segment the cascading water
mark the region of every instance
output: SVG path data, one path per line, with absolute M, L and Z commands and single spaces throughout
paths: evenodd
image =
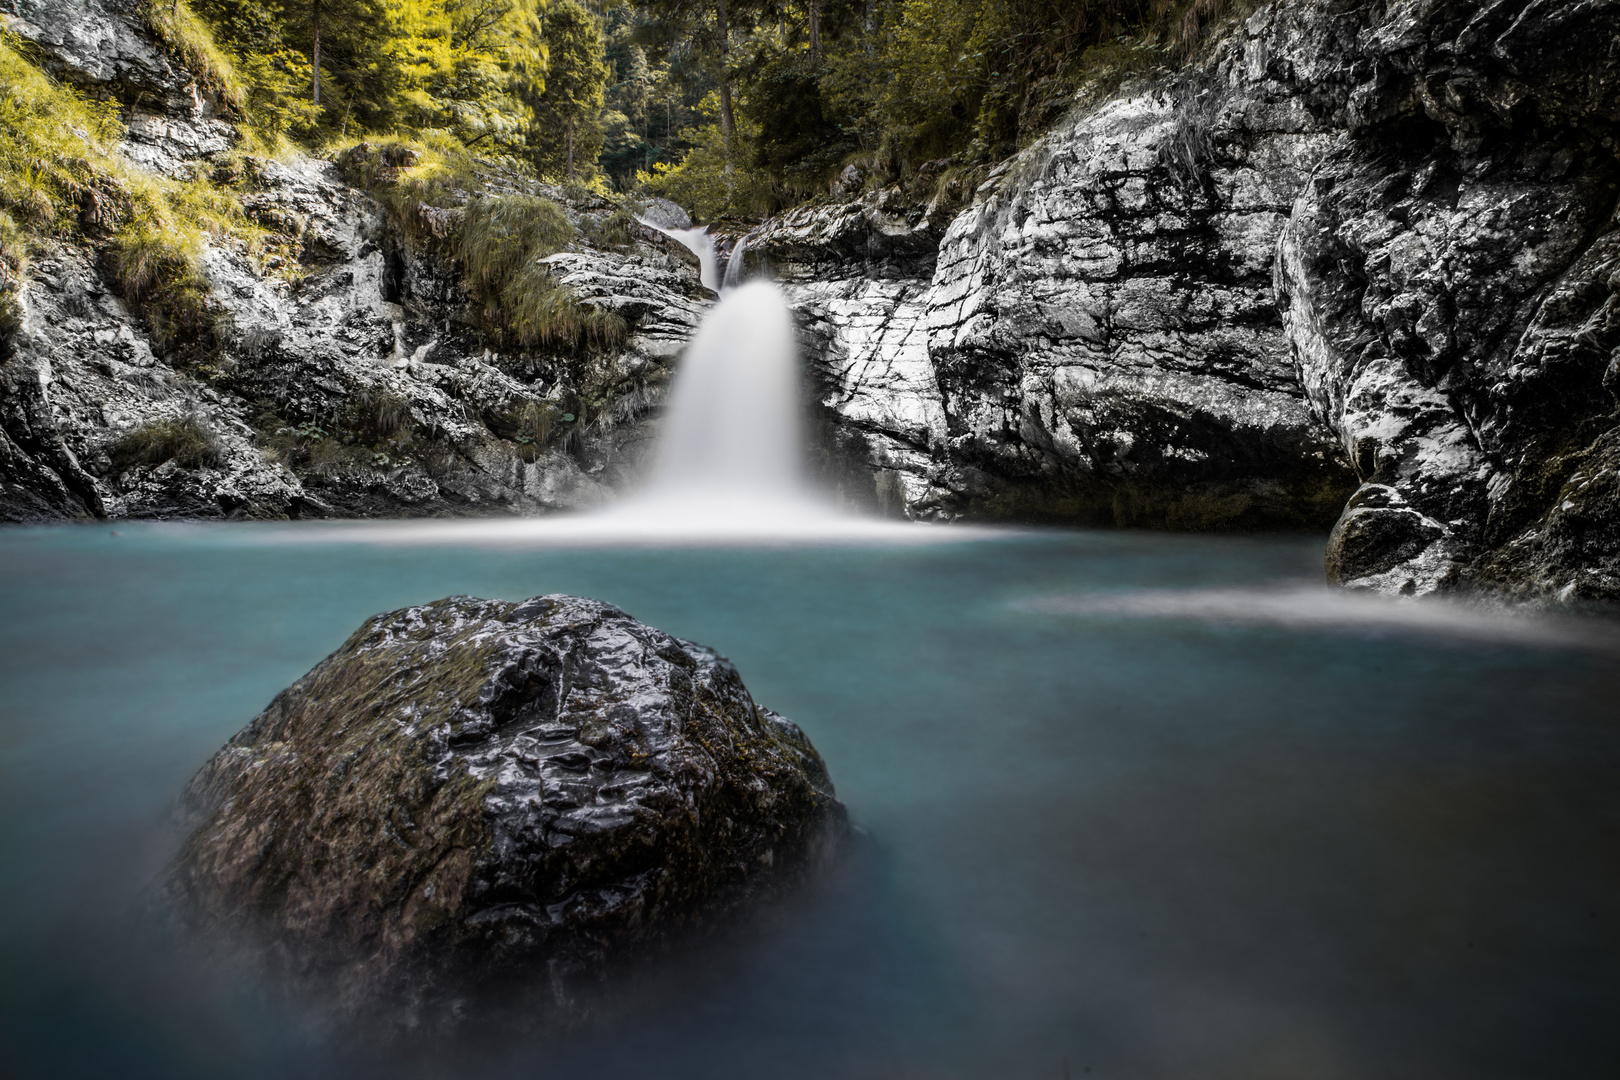
M 739 241 L 722 275 L 714 244 L 704 228 L 670 229 L 645 220 L 641 223 L 680 242 L 700 258 L 702 284 L 720 294 L 687 348 L 674 378 L 644 488 L 594 512 L 509 522 L 461 522 L 410 526 L 411 540 L 447 538 L 535 543 L 608 542 L 857 540 L 938 541 L 971 539 L 978 531 L 962 525 L 943 530 L 844 513 L 815 491 L 805 475 L 798 358 L 792 315 L 782 290 L 768 281 L 741 282 L 745 245 Z M 364 531 L 375 538 L 389 527 L 368 525 Z
M 683 229 L 666 228 L 646 219 L 637 217 L 637 222 L 673 239 L 693 252 L 700 260 L 700 281 L 703 286 L 717 293 L 721 291 L 722 281 L 718 267 L 717 254 L 713 240 L 707 233 L 707 228 L 702 226 Z
M 745 237 L 739 239 L 728 259 L 724 276 L 722 291 L 740 286 L 744 263 L 747 241 Z
M 642 519 L 661 527 L 756 531 L 762 527 L 802 525 L 834 515 L 832 508 L 813 497 L 803 477 L 803 435 L 797 354 L 791 314 L 782 290 L 767 281 L 741 282 L 745 242 L 740 240 L 726 264 L 718 301 L 705 318 L 686 351 L 668 396 L 668 406 L 646 488 L 603 514 L 621 520 Z M 673 230 L 645 223 L 682 243 L 699 256 L 705 286 L 717 275 L 718 259 L 705 229 Z
M 688 348 L 669 395 L 668 408 L 648 490 L 648 495 L 701 499 L 704 503 L 771 500 L 803 494 L 799 377 L 791 316 L 782 292 L 769 282 L 758 281 L 728 289 L 705 319 Z

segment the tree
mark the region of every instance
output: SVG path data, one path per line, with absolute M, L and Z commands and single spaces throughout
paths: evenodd
M 543 36 L 548 52 L 548 69 L 544 89 L 532 100 L 537 125 L 530 155 L 540 173 L 574 180 L 581 170 L 593 176 L 603 140 L 600 118 L 609 71 L 604 59 L 604 45 L 600 23 L 575 0 L 560 0 L 547 11 Z
M 728 185 L 734 173 L 737 155 L 738 129 L 730 68 L 733 33 L 749 34 L 761 18 L 779 12 L 778 0 L 644 0 L 645 8 L 651 17 L 646 27 L 645 40 L 669 46 L 677 41 L 687 42 L 707 60 L 711 79 L 718 93 L 720 130 Z
M 197 0 L 198 8 L 250 84 L 249 121 L 277 135 L 290 131 L 310 137 L 322 131 L 345 133 L 434 127 L 448 129 L 470 144 L 482 141 L 509 151 L 522 146 L 531 121 L 526 99 L 543 86 L 545 55 L 538 18 L 545 0 Z

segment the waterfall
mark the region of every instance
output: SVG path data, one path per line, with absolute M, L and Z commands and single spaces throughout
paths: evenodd
M 787 499 L 804 495 L 798 365 L 791 314 L 781 290 L 769 282 L 757 281 L 727 289 L 705 318 L 691 342 L 674 379 L 647 493 L 660 497 L 698 498 L 706 503 Z
M 739 239 L 728 259 L 723 281 L 723 287 L 722 291 L 734 288 L 741 284 L 741 277 L 744 267 L 744 258 L 747 242 L 745 237 Z
M 699 255 L 702 283 L 719 294 L 688 345 L 674 375 L 644 487 L 636 492 L 591 512 L 504 521 L 487 520 L 357 526 L 321 531 L 323 539 L 349 537 L 387 542 L 479 542 L 524 544 L 641 543 L 953 542 L 980 538 L 985 532 L 973 526 L 940 527 L 887 521 L 842 511 L 812 486 L 804 470 L 805 440 L 795 328 L 783 290 L 764 280 L 741 283 L 745 245 L 739 241 L 721 279 L 715 246 L 704 228 L 668 229 L 643 221 Z
M 637 222 L 675 240 L 698 256 L 700 264 L 700 281 L 703 286 L 717 293 L 721 291 L 722 283 L 718 267 L 715 245 L 704 226 L 682 229 L 665 228 L 638 216 Z

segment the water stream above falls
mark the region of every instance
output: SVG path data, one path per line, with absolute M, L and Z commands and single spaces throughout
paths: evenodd
M 1018 1077 L 1117 1077 L 1588 1077 L 1620 1058 L 1620 864 L 1620 734 L 1614 642 L 1605 626 L 1422 608 L 1344 606 L 1319 587 L 1320 541 L 1073 532 L 984 534 L 960 543 L 705 545 L 419 542 L 373 544 L 317 526 L 125 526 L 0 532 L 0 956 L 0 1035 L 9 1077 L 466 1076 L 557 1078 Z M 794 903 L 764 913 L 700 956 L 674 956 L 595 1027 L 561 1037 L 453 1048 L 404 1062 L 353 1045 L 241 974 L 187 957 L 148 923 L 142 889 L 166 854 L 165 812 L 180 784 L 234 731 L 373 612 L 459 593 L 514 598 L 555 591 L 592 595 L 731 656 L 757 698 L 800 722 L 821 750 L 862 835 L 841 865 Z

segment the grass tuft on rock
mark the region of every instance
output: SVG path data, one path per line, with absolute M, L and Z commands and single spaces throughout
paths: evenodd
M 10 224 L 0 225 L 0 260 L 18 277 L 33 243 L 51 239 L 108 239 L 108 270 L 117 289 L 147 318 L 158 346 L 200 360 L 214 346 L 214 319 L 200 267 L 204 242 L 234 243 L 250 254 L 258 251 L 262 230 L 248 220 L 234 194 L 202 180 L 177 181 L 155 175 L 128 163 L 117 150 L 123 131 L 116 102 L 96 102 L 51 78 L 22 53 L 18 38 L 0 33 L 0 208 Z
M 195 75 L 200 88 L 215 94 L 234 111 L 242 112 L 247 99 L 232 61 L 216 42 L 210 26 L 195 14 L 184 0 L 140 0 L 139 11 L 142 20 L 177 63 Z
M 199 417 L 189 416 L 150 422 L 132 428 L 108 447 L 109 456 L 120 470 L 139 465 L 157 466 L 173 461 L 182 468 L 195 469 L 217 466 L 223 459 L 223 451 L 215 434 Z
M 581 301 L 571 289 L 558 285 L 543 258 L 570 248 L 581 236 L 565 208 L 552 198 L 518 191 L 476 196 L 473 192 L 510 185 L 515 178 L 501 163 L 477 159 L 449 137 L 429 132 L 418 138 L 358 142 L 334 153 L 338 166 L 354 182 L 368 189 L 387 208 L 408 241 L 453 259 L 461 270 L 474 321 L 487 340 L 503 348 L 577 350 L 620 346 L 629 333 L 625 319 L 613 312 Z M 619 228 L 628 243 L 628 216 L 615 224 L 611 215 L 596 231 L 610 242 Z

